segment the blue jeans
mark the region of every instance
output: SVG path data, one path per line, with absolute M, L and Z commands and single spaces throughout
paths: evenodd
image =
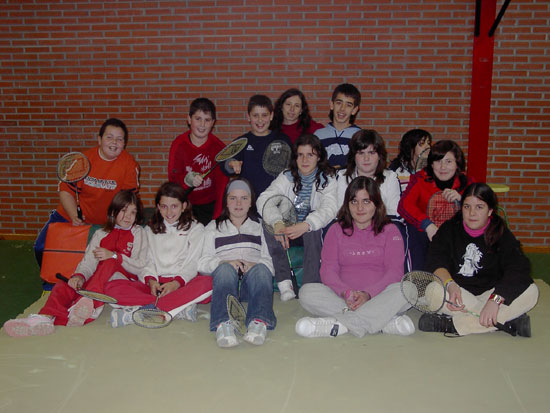
M 229 320 L 229 316 L 227 312 L 227 298 L 228 294 L 232 294 L 241 301 L 248 301 L 246 320 L 246 326 L 254 319 L 258 319 L 266 323 L 268 329 L 273 330 L 276 325 L 276 319 L 273 309 L 273 287 L 272 274 L 268 268 L 263 264 L 255 264 L 248 272 L 244 273 L 239 290 L 239 281 L 237 271 L 228 263 L 223 263 L 218 266 L 212 274 L 213 280 L 213 290 L 211 306 L 211 311 L 210 330 L 215 331 L 218 325 Z
M 51 223 L 62 222 L 68 222 L 64 217 L 55 210 L 52 210 L 50 214 L 49 219 L 39 233 L 37 238 L 34 244 L 34 249 L 35 257 L 40 268 L 42 263 L 43 252 L 45 248 L 45 244 L 48 228 Z

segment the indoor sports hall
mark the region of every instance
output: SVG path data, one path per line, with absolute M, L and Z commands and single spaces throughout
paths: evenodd
M 509 228 L 521 242 L 532 266 L 531 273 L 539 290 L 538 304 L 530 311 L 532 338 L 513 337 L 503 332 L 455 337 L 418 331 L 407 337 L 378 334 L 359 339 L 349 335 L 333 338 L 304 339 L 295 333 L 296 320 L 308 315 L 297 300 L 281 302 L 276 292 L 273 300 L 277 324 L 262 347 L 244 343 L 232 349 L 220 349 L 208 327 L 209 305 L 200 305 L 198 322 L 175 320 L 167 328 L 147 329 L 134 325 L 112 329 L 108 307 L 96 321 L 81 328 L 56 327 L 54 335 L 13 339 L 0 329 L 0 412 L 172 412 L 176 411 L 291 412 L 367 411 L 372 412 L 547 412 L 549 404 L 550 349 L 550 177 L 550 82 L 550 3 L 545 0 L 292 0 L 103 1 L 99 0 L 0 0 L 0 95 L 0 131 L 4 139 L 0 160 L 0 322 L 38 312 L 50 293 L 44 291 L 32 249 L 33 242 L 59 200 L 56 163 L 66 152 L 83 151 L 97 144 L 97 129 L 107 117 L 121 118 L 129 127 L 127 150 L 140 165 L 140 195 L 146 208 L 152 208 L 156 189 L 166 180 L 170 145 L 175 137 L 188 130 L 187 115 L 191 100 L 206 96 L 217 105 L 217 117 L 213 132 L 226 144 L 249 130 L 246 104 L 253 94 L 265 94 L 275 101 L 287 88 L 296 87 L 305 93 L 313 119 L 326 126 L 332 90 L 341 83 L 352 83 L 362 92 L 356 126 L 377 131 L 383 136 L 391 161 L 397 154 L 401 136 L 413 127 L 427 129 L 436 140 L 453 139 L 465 150 L 468 175 L 497 187 L 499 200 Z M 412 309 L 408 313 L 416 324 L 421 314 Z

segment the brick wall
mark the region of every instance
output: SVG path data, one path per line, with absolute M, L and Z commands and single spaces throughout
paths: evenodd
M 266 93 L 274 99 L 288 87 L 299 87 L 306 93 L 315 119 L 326 123 L 329 97 L 334 86 L 345 81 L 358 85 L 364 100 L 356 123 L 382 132 L 393 158 L 401 134 L 416 126 L 430 130 L 436 139 L 455 138 L 467 151 L 471 63 L 475 0 L 348 1 L 320 0 L 178 1 L 57 1 L 1 0 L 0 69 L 1 106 L 0 123 L 4 144 L 0 152 L 0 233 L 35 234 L 57 202 L 55 171 L 56 159 L 66 151 L 85 149 L 95 144 L 98 128 L 107 117 L 120 117 L 130 128 L 129 150 L 142 165 L 142 192 L 146 205 L 151 205 L 153 193 L 166 176 L 168 150 L 173 137 L 186 130 L 186 115 L 191 99 L 202 95 L 213 99 L 219 110 L 215 133 L 227 141 L 248 130 L 245 115 L 247 98 L 254 93 Z M 544 0 L 513 0 L 496 33 L 488 180 L 509 184 L 512 190 L 502 199 L 510 217 L 511 227 L 526 245 L 548 245 L 550 226 L 548 207 L 550 151 L 548 81 L 550 4 Z

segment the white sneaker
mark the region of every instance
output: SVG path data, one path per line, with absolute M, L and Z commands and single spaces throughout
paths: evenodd
M 239 342 L 235 334 L 234 327 L 230 320 L 219 324 L 216 331 L 216 339 L 218 347 L 227 348 L 238 346 Z
M 247 332 L 244 336 L 244 340 L 252 344 L 257 345 L 262 345 L 265 341 L 266 336 L 267 332 L 267 327 L 265 323 L 261 321 L 256 320 L 252 320 L 248 326 Z
M 288 301 L 295 298 L 296 296 L 292 286 L 292 281 L 290 280 L 284 280 L 282 281 L 277 283 L 277 286 L 280 292 L 280 297 L 281 301 Z
M 15 337 L 42 336 L 52 334 L 54 331 L 54 322 L 53 318 L 39 314 L 32 314 L 25 318 L 14 319 L 6 321 L 3 326 L 4 330 L 9 336 Z
M 198 304 L 194 303 L 190 305 L 189 305 L 175 315 L 174 319 L 188 320 L 186 321 L 196 322 L 198 317 L 197 305 Z
M 93 300 L 87 297 L 81 297 L 69 310 L 68 321 L 66 325 L 70 327 L 78 327 L 83 326 L 86 320 L 92 317 L 92 315 L 94 312 L 94 305 Z
M 295 328 L 297 334 L 301 336 L 310 338 L 317 337 L 335 337 L 347 333 L 348 329 L 334 318 L 330 317 L 320 318 L 304 317 L 297 321 Z
M 400 316 L 394 316 L 382 330 L 382 333 L 387 334 L 406 336 L 413 334 L 415 331 L 415 327 L 413 322 L 408 315 L 402 315 Z

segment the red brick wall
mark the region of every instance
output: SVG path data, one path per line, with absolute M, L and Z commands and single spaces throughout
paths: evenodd
M 142 192 L 146 205 L 150 205 L 153 193 L 166 176 L 168 150 L 173 137 L 186 130 L 186 115 L 190 101 L 197 96 L 209 96 L 218 106 L 218 122 L 214 133 L 227 141 L 248 130 L 245 114 L 247 98 L 254 93 L 266 93 L 274 99 L 288 87 L 299 87 L 306 93 L 315 119 L 326 123 L 329 97 L 334 86 L 345 81 L 355 83 L 362 92 L 363 101 L 357 124 L 381 131 L 393 158 L 400 135 L 415 126 L 430 130 L 436 139 L 455 138 L 467 150 L 469 101 L 475 0 L 360 1 L 313 0 L 197 1 L 53 1 L 1 0 L 0 69 L 1 106 L 0 123 L 4 144 L 0 152 L 0 233 L 35 234 L 57 202 L 55 171 L 56 159 L 65 152 L 94 146 L 99 125 L 109 116 L 122 118 L 130 128 L 129 150 L 142 165 Z M 512 191 L 503 198 L 514 231 L 526 245 L 548 245 L 550 226 L 548 209 L 550 146 L 548 61 L 550 5 L 546 0 L 513 0 L 496 34 L 488 179 L 510 185 Z

